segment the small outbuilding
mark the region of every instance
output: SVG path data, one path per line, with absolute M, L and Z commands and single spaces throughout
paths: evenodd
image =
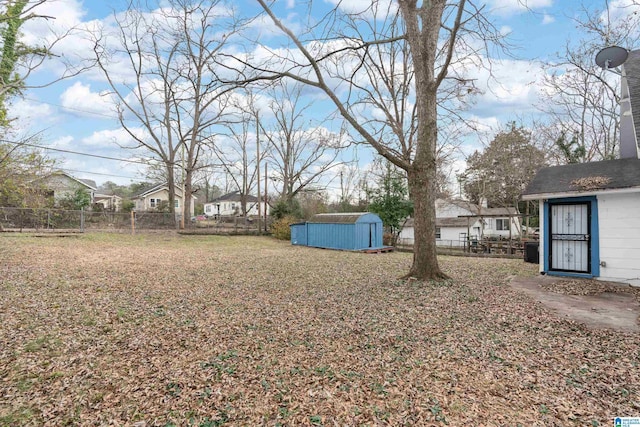
M 621 159 L 550 167 L 540 170 L 523 194 L 523 200 L 540 200 L 540 272 L 548 275 L 581 277 L 628 283 L 636 286 L 640 285 L 640 222 L 640 159 L 627 158 Z
M 291 243 L 295 245 L 301 245 L 321 248 L 359 251 L 360 250 L 383 249 L 383 224 L 381 218 L 375 214 L 366 212 L 358 213 L 340 213 L 318 214 L 313 216 L 306 223 L 291 224 Z

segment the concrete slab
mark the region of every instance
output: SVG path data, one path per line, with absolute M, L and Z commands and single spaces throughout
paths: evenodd
M 631 332 L 640 332 L 640 325 L 637 320 L 640 313 L 640 304 L 633 293 L 621 291 L 617 292 L 603 292 L 591 295 L 573 295 L 554 292 L 544 289 L 543 285 L 562 281 L 563 278 L 544 276 L 529 278 L 514 278 L 510 283 L 513 288 L 521 290 L 554 311 L 559 315 L 582 323 L 591 328 L 600 328 Z M 629 286 L 620 284 L 612 284 L 616 286 Z M 586 286 L 591 281 L 584 281 Z

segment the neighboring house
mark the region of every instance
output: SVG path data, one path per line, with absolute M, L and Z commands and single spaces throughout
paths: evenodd
M 436 199 L 436 244 L 440 246 L 464 246 L 468 240 L 477 240 L 488 237 L 495 238 L 512 238 L 519 237 L 521 233 L 521 228 L 517 209 L 512 207 L 506 208 L 489 208 L 484 204 L 478 205 L 467 201 L 456 199 L 452 200 Z M 399 235 L 398 243 L 404 245 L 412 245 L 414 241 L 414 227 L 413 218 L 408 218 L 405 222 Z
M 640 76 L 640 51 L 632 51 L 623 67 L 622 82 L 620 132 L 620 159 L 545 168 L 538 172 L 523 194 L 523 200 L 538 200 L 540 205 L 540 242 L 539 251 L 540 273 L 549 275 L 593 278 L 628 283 L 640 287 L 640 202 L 640 150 L 637 137 L 640 133 L 640 81 L 635 77 L 627 80 L 626 75 Z
M 167 184 L 163 183 L 150 188 L 132 198 L 135 205 L 134 210 L 138 212 L 156 211 L 164 208 L 168 202 L 169 198 L 169 193 Z M 180 213 L 182 208 L 183 201 L 182 190 L 176 186 L 175 189 L 175 199 L 174 204 L 176 213 Z M 186 213 L 190 216 L 194 216 L 195 210 L 195 204 L 196 196 L 192 195 L 189 209 Z
M 118 196 L 114 194 L 110 195 L 96 193 L 94 196 L 94 204 L 98 204 L 102 205 L 103 210 L 108 211 L 118 212 L 122 210 L 122 204 L 123 200 L 122 197 Z
M 233 216 L 242 215 L 242 205 L 241 196 L 239 191 L 235 191 L 224 195 L 204 204 L 204 214 L 210 217 L 225 216 Z M 258 198 L 251 195 L 246 195 L 246 208 L 247 216 L 258 216 Z M 260 212 L 261 215 L 265 215 L 265 209 L 268 216 L 270 211 L 269 205 L 261 201 Z
M 38 184 L 46 194 L 46 196 L 52 198 L 54 205 L 58 205 L 60 201 L 71 196 L 79 189 L 85 190 L 90 196 L 90 206 L 94 203 L 94 199 L 97 188 L 95 181 L 86 179 L 79 179 L 61 170 L 41 179 Z

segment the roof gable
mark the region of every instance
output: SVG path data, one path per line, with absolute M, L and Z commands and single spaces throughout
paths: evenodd
M 157 184 L 132 197 L 132 199 L 137 199 L 144 198 L 153 194 L 160 191 L 164 190 L 168 191 L 168 187 L 167 183 L 160 183 L 162 184 Z M 182 197 L 182 189 L 176 185 L 175 188 L 175 196 L 181 199 Z M 197 200 L 196 194 L 191 194 L 192 199 Z
M 241 195 L 239 191 L 233 191 L 235 192 L 228 193 L 213 200 L 208 203 L 215 203 L 224 201 L 241 202 Z M 246 202 L 254 203 L 258 202 L 258 198 L 252 195 L 246 194 Z
M 552 194 L 596 192 L 610 190 L 640 187 L 640 160 L 631 158 L 557 166 L 540 169 L 523 193 L 523 199 L 536 199 L 535 195 Z

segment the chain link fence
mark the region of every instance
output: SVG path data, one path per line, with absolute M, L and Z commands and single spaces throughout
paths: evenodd
M 0 230 L 7 231 L 30 232 L 66 232 L 104 231 L 131 232 L 149 230 L 174 230 L 178 228 L 179 218 L 170 213 L 154 212 L 119 212 L 49 209 L 41 209 L 0 207 Z M 255 234 L 266 229 L 264 219 L 235 217 L 220 217 L 215 219 L 200 216 L 187 219 L 185 226 L 188 232 L 207 234 Z

